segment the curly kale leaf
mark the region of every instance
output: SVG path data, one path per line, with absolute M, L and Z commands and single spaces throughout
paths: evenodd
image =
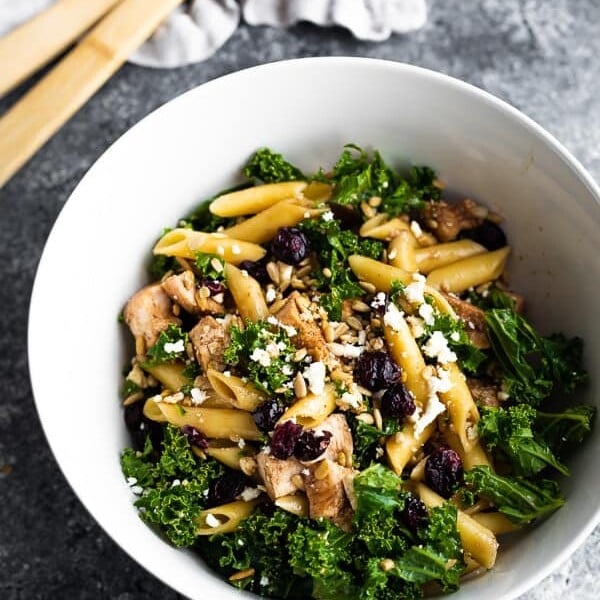
M 261 148 L 252 156 L 244 168 L 243 172 L 245 176 L 257 183 L 273 183 L 296 180 L 301 180 L 306 178 L 302 171 L 284 159 L 282 155 L 275 152 L 267 148 Z
M 373 425 L 371 425 L 350 416 L 348 419 L 352 434 L 354 451 L 354 461 L 357 467 L 361 470 L 365 469 L 378 458 L 377 453 L 377 449 L 381 447 L 378 440 L 383 436 L 389 436 L 401 430 L 402 426 L 397 419 L 384 419 L 382 431 Z
M 557 413 L 549 413 L 538 411 L 534 424 L 534 430 L 544 439 L 554 452 L 558 453 L 582 443 L 591 430 L 593 420 L 596 413 L 596 407 L 589 405 L 578 405 Z
M 354 492 L 356 497 L 355 521 L 359 521 L 365 516 L 373 512 L 391 512 L 404 509 L 406 494 L 399 489 L 402 483 L 401 479 L 388 468 L 380 464 L 374 464 L 358 474 L 353 481 Z
M 187 439 L 177 428 L 170 425 L 165 428 L 165 434 L 159 459 L 155 462 L 155 454 L 149 436 L 142 452 L 126 449 L 121 456 L 122 471 L 132 485 L 132 489 L 141 494 L 135 503 L 143 520 L 159 528 L 173 545 L 180 547 L 192 545 L 196 540 L 196 518 L 205 505 L 205 500 L 211 483 L 223 474 L 223 467 L 213 459 L 199 460 L 193 453 Z
M 551 393 L 557 383 L 566 391 L 572 391 L 577 384 L 585 380 L 587 376 L 581 364 L 582 354 L 582 341 L 578 338 L 567 339 L 558 334 L 545 338 L 541 337 L 525 319 L 510 309 L 493 309 L 486 311 L 485 316 L 489 339 L 494 353 L 503 370 L 506 390 L 515 401 L 536 406 Z
M 234 585 L 252 592 L 270 597 L 303 599 L 310 596 L 311 580 L 307 577 L 295 574 L 290 563 L 290 536 L 297 528 L 302 519 L 282 510 L 276 509 L 271 516 L 257 510 L 240 524 L 236 530 L 229 534 L 220 534 L 199 540 L 198 549 L 206 561 L 226 578 L 235 572 L 252 568 L 255 573 L 245 579 L 234 581 Z
M 383 249 L 381 242 L 360 237 L 348 230 L 342 230 L 339 222 L 336 218 L 307 219 L 301 222 L 300 227 L 307 236 L 310 242 L 311 248 L 319 259 L 319 268 L 312 273 L 317 282 L 317 288 L 323 291 L 321 302 L 332 320 L 341 321 L 341 307 L 344 300 L 358 297 L 364 295 L 365 291 L 360 287 L 347 262 L 348 257 L 353 254 L 359 254 L 377 259 L 381 256 Z M 326 278 L 323 273 L 323 269 L 328 269 L 332 276 Z
M 487 448 L 491 451 L 498 452 L 512 467 L 515 474 L 525 476 L 533 476 L 548 467 L 552 467 L 564 475 L 568 475 L 570 471 L 554 455 L 549 446 L 541 439 L 535 436 L 532 427 L 536 417 L 536 410 L 527 405 L 517 405 L 506 408 L 497 408 L 481 407 L 481 419 L 478 423 L 478 431 Z
M 215 254 L 199 252 L 197 252 L 195 256 L 195 264 L 201 275 L 205 278 L 214 280 L 225 284 L 225 262 L 223 258 Z
M 534 481 L 529 481 L 521 477 L 500 476 L 492 472 L 488 466 L 480 465 L 465 473 L 465 483 L 471 487 L 476 493 L 492 502 L 496 508 L 514 522 L 518 524 L 525 524 L 554 512 L 564 504 L 564 499 L 561 494 L 558 484 L 552 480 L 543 479 Z
M 269 394 L 277 394 L 286 399 L 290 399 L 294 396 L 291 383 L 296 373 L 292 359 L 296 351 L 285 330 L 264 321 L 247 322 L 244 328 L 233 326 L 229 329 L 230 343 L 224 354 L 225 363 L 232 366 L 237 366 L 250 380 L 257 388 Z
M 166 330 L 162 331 L 154 345 L 147 350 L 147 360 L 141 365 L 147 368 L 157 366 L 162 364 L 174 362 L 174 361 L 187 358 L 186 349 L 189 340 L 188 333 L 183 331 L 179 326 L 171 323 Z
M 467 294 L 467 299 L 474 305 L 483 310 L 488 310 L 496 308 L 515 310 L 516 302 L 514 297 L 495 286 L 491 285 L 484 293 L 479 293 L 474 290 L 470 290 Z

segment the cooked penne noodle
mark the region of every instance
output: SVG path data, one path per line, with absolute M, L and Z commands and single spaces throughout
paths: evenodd
M 241 316 L 243 320 L 257 321 L 266 318 L 269 313 L 261 286 L 258 282 L 247 273 L 230 264 L 226 264 L 225 268 L 225 272 L 228 288 L 232 295 Z
M 181 362 L 176 362 L 160 364 L 155 366 L 146 366 L 142 363 L 140 363 L 144 370 L 154 377 L 158 381 L 167 389 L 173 392 L 180 390 L 184 386 L 189 385 L 190 379 L 184 375 L 185 365 Z
M 498 512 L 480 512 L 472 515 L 472 518 L 480 524 L 490 530 L 496 535 L 500 535 L 517 531 L 521 528 L 510 520 L 504 515 Z
M 388 248 L 388 260 L 391 265 L 412 273 L 418 271 L 415 255 L 415 251 L 413 242 L 414 238 L 411 241 L 411 235 L 408 231 L 402 230 L 390 242 Z
M 215 254 L 224 260 L 233 264 L 238 264 L 244 260 L 256 261 L 261 259 L 266 254 L 266 250 L 259 245 L 219 233 L 206 233 L 183 228 L 177 228 L 168 232 L 158 241 L 153 250 L 154 255 L 164 255 L 190 259 L 194 259 L 199 252 Z
M 313 180 L 307 186 L 302 193 L 304 197 L 316 203 L 321 202 L 327 202 L 330 198 L 332 191 L 332 187 L 330 184 L 319 181 Z
M 274 504 L 280 508 L 297 516 L 302 517 L 309 517 L 309 507 L 307 497 L 303 494 L 294 494 L 292 495 L 283 496 L 275 499 Z
M 336 395 L 334 387 L 329 384 L 325 386 L 323 393 L 319 394 L 311 393 L 304 397 L 298 400 L 287 409 L 280 418 L 278 423 L 283 423 L 286 421 L 294 419 L 298 423 L 304 427 L 313 428 L 317 426 L 329 416 L 336 407 Z
M 210 447 L 201 451 L 217 460 L 228 467 L 235 470 L 241 470 L 240 461 L 241 458 L 246 455 L 245 451 L 246 447 L 244 449 L 244 454 L 238 445 L 228 447 Z
M 255 441 L 261 439 L 262 434 L 258 429 L 250 413 L 235 409 L 220 408 L 186 407 L 176 404 L 155 401 L 151 398 L 146 401 L 143 409 L 145 417 L 158 422 L 167 422 L 178 427 L 189 425 L 196 428 L 209 438 L 225 439 L 238 438 Z
M 461 240 L 424 247 L 416 248 L 414 252 L 417 265 L 420 272 L 427 274 L 436 269 L 450 264 L 468 257 L 487 252 L 486 248 L 469 239 Z
M 211 202 L 209 209 L 211 213 L 221 217 L 234 217 L 258 213 L 285 199 L 301 198 L 303 190 L 307 187 L 307 183 L 303 181 L 286 182 L 266 184 L 252 187 L 223 194 Z
M 196 531 L 198 535 L 205 536 L 232 532 L 238 527 L 242 520 L 250 516 L 258 502 L 257 500 L 247 502 L 240 500 L 203 510 L 198 514 L 197 521 L 198 526 Z
M 262 244 L 272 239 L 280 228 L 294 226 L 304 219 L 318 214 L 323 210 L 312 208 L 312 203 L 308 202 L 301 203 L 297 200 L 283 200 L 238 224 L 222 231 L 225 235 L 257 244 Z
M 440 429 L 448 446 L 458 453 L 462 461 L 465 470 L 469 470 L 478 465 L 485 465 L 494 468 L 479 439 L 469 450 L 465 450 L 457 434 L 448 427 L 444 423 L 440 423 Z
M 418 452 L 419 450 L 431 436 L 435 428 L 435 422 L 425 427 L 419 434 L 415 434 L 414 426 L 412 423 L 408 423 L 404 426 L 403 430 L 389 437 L 386 441 L 386 453 L 388 462 L 395 473 L 400 476 L 405 468 Z
M 409 284 L 412 280 L 412 274 L 404 270 L 361 255 L 351 255 L 348 259 L 351 269 L 359 280 L 367 282 L 373 285 L 378 291 L 387 292 L 390 290 L 393 282 L 398 281 L 405 284 Z
M 207 376 L 209 381 L 214 390 L 221 398 L 226 399 L 231 407 L 252 412 L 266 399 L 266 395 L 259 391 L 255 386 L 239 377 L 229 374 L 221 373 L 213 369 L 208 369 Z
M 402 232 L 406 232 L 408 236 L 408 240 L 413 247 L 419 245 L 412 232 L 408 223 L 397 217 L 388 220 L 387 215 L 379 215 L 370 219 L 363 224 L 359 231 L 360 236 L 365 237 L 369 237 L 381 240 L 392 240 Z
M 492 531 L 462 511 L 458 510 L 457 523 L 459 534 L 464 548 L 479 564 L 488 569 L 492 568 L 495 563 L 498 545 L 495 535 Z M 429 508 L 433 508 L 441 505 L 446 501 L 424 484 L 420 483 L 416 487 L 417 493 L 422 502 Z
M 506 261 L 510 252 L 510 247 L 506 246 L 498 250 L 475 255 L 452 263 L 431 271 L 426 280 L 429 286 L 447 292 L 460 293 L 469 289 L 494 280 L 498 278 L 504 270 Z

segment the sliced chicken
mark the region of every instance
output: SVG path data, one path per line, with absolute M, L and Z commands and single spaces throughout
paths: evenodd
M 348 466 L 352 464 L 353 442 L 351 431 L 343 414 L 336 413 L 331 415 L 320 424 L 314 431 L 318 434 L 325 431 L 329 431 L 332 435 L 330 442 L 326 450 L 319 459 L 326 458 L 339 463 L 343 463 L 343 466 Z
M 323 333 L 310 314 L 301 314 L 296 303 L 296 298 L 299 292 L 293 292 L 288 298 L 285 303 L 275 315 L 278 320 L 285 325 L 293 327 L 297 330 L 297 335 L 293 337 L 298 347 L 305 347 L 315 361 L 321 361 L 325 362 L 329 357 L 329 353 Z
M 490 380 L 473 378 L 467 377 L 467 384 L 475 401 L 478 405 L 497 408 L 502 404 L 498 396 L 500 392 L 500 388 Z
M 452 294 L 443 294 L 457 315 L 465 324 L 465 329 L 472 344 L 478 348 L 482 349 L 491 347 L 486 333 L 485 314 L 483 310 L 472 304 L 459 298 Z
M 125 320 L 136 340 L 142 339 L 146 349 L 155 344 L 160 333 L 171 324 L 180 324 L 179 320 L 172 314 L 172 302 L 159 283 L 144 287 L 131 297 L 124 309 L 123 314 Z
M 192 271 L 187 270 L 179 274 L 172 275 L 165 279 L 161 284 L 164 290 L 174 302 L 178 304 L 187 312 L 193 315 L 208 314 L 224 314 L 224 305 L 217 302 L 210 296 L 204 297 L 200 294 L 196 284 L 195 276 Z
M 436 236 L 442 242 L 448 242 L 456 239 L 458 235 L 462 230 L 474 228 L 483 222 L 479 206 L 472 199 L 465 199 L 451 205 L 443 201 L 427 203 L 422 213 L 423 218 L 427 226 Z
M 225 365 L 223 357 L 225 350 L 229 344 L 230 339 L 228 331 L 229 319 L 223 319 L 221 323 L 211 316 L 205 316 L 196 324 L 189 334 L 190 339 L 193 345 L 196 358 L 205 373 L 211 368 L 221 372 L 225 369 Z
M 278 459 L 269 454 L 262 450 L 255 456 L 258 468 L 258 473 L 265 487 L 270 498 L 273 500 L 282 496 L 292 494 L 299 490 L 302 484 L 301 473 L 306 467 L 294 458 L 283 460 Z

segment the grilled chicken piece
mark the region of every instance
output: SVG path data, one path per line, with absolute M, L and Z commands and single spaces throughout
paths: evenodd
M 495 384 L 490 380 L 473 378 L 467 377 L 467 384 L 475 402 L 479 405 L 496 408 L 500 406 L 501 402 L 498 396 L 500 390 L 499 386 Z
M 309 514 L 311 518 L 323 517 L 331 520 L 336 524 L 343 527 L 348 523 L 352 510 L 350 503 L 345 491 L 344 481 L 347 476 L 352 473 L 351 469 L 344 467 L 329 459 L 325 459 L 309 466 L 309 473 L 304 475 L 304 482 L 306 494 L 309 502 Z
M 171 324 L 180 324 L 179 320 L 172 314 L 172 302 L 159 283 L 144 287 L 131 297 L 124 309 L 123 314 L 125 320 L 136 340 L 143 339 L 146 349 L 155 344 L 160 333 Z
M 293 339 L 297 347 L 306 347 L 309 353 L 315 361 L 321 361 L 325 362 L 329 356 L 329 351 L 327 347 L 325 339 L 320 328 L 315 322 L 311 315 L 300 314 L 296 300 L 299 292 L 293 292 L 275 316 L 279 321 L 285 325 L 294 327 L 298 333 Z
M 298 460 L 291 458 L 284 460 L 278 459 L 262 450 L 255 456 L 258 468 L 258 473 L 266 489 L 271 500 L 294 493 L 300 489 L 299 483 L 301 482 L 300 474 L 305 468 Z
M 226 317 L 225 322 L 221 323 L 211 316 L 202 317 L 190 332 L 189 336 L 194 348 L 196 358 L 205 373 L 211 368 L 221 372 L 225 369 L 225 365 L 223 357 L 225 350 L 229 344 L 230 339 L 228 331 L 229 328 Z
M 447 242 L 455 240 L 462 230 L 474 228 L 482 223 L 484 219 L 481 215 L 479 206 L 472 199 L 464 199 L 451 205 L 443 201 L 427 203 L 422 212 L 423 218 L 426 224 L 441 242 Z
M 446 299 L 457 315 L 465 324 L 465 329 L 472 344 L 478 348 L 482 349 L 491 347 L 486 333 L 485 316 L 484 311 L 472 304 L 459 298 L 452 294 L 444 294 Z
M 347 465 L 352 465 L 353 442 L 351 432 L 344 415 L 337 413 L 331 415 L 321 423 L 318 427 L 314 428 L 315 433 L 319 434 L 325 431 L 329 431 L 332 435 L 329 445 L 323 454 L 318 459 L 326 458 Z M 341 459 L 342 454 L 344 458 Z
M 187 270 L 179 274 L 170 276 L 161 283 L 163 289 L 173 301 L 180 305 L 187 312 L 194 315 L 210 313 L 211 314 L 224 314 L 224 306 L 210 297 L 202 297 L 198 292 L 195 277 L 192 271 Z

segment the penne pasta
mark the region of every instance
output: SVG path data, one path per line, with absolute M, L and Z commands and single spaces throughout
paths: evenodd
M 492 568 L 495 563 L 498 545 L 495 535 L 492 531 L 462 511 L 458 510 L 457 521 L 457 525 L 462 544 L 464 548 L 473 558 L 477 562 L 487 569 Z M 424 484 L 420 483 L 416 487 L 417 494 L 423 503 L 429 508 L 441 506 L 446 500 L 434 492 Z
M 395 280 L 408 285 L 412 280 L 412 274 L 404 270 L 361 255 L 351 255 L 348 259 L 351 269 L 359 280 L 367 282 L 373 285 L 378 291 L 387 292 L 391 289 L 392 284 Z
M 359 231 L 360 236 L 365 237 L 369 237 L 381 240 L 392 240 L 402 232 L 406 232 L 410 244 L 414 247 L 418 245 L 417 241 L 412 232 L 408 223 L 397 217 L 390 219 L 385 215 L 378 215 L 366 221 L 361 227 Z
M 190 384 L 190 379 L 184 375 L 185 366 L 182 362 L 176 361 L 178 362 L 165 363 L 154 366 L 146 366 L 142 363 L 140 363 L 144 370 L 154 377 L 158 381 L 167 389 L 173 392 L 179 391 L 182 387 Z
M 167 422 L 178 427 L 182 427 L 186 425 L 193 426 L 209 438 L 228 439 L 235 438 L 249 440 L 260 440 L 262 435 L 258 429 L 250 413 L 235 409 L 220 408 L 186 407 L 176 404 L 155 401 L 151 398 L 146 401 L 143 411 L 146 417 L 156 422 Z
M 390 242 L 388 248 L 388 260 L 391 265 L 402 269 L 411 273 L 417 272 L 417 264 L 415 256 L 415 251 L 413 242 L 415 238 L 411 239 L 411 233 L 402 229 Z
M 212 457 L 228 467 L 235 470 L 241 470 L 240 461 L 242 457 L 247 456 L 246 447 L 242 450 L 239 446 L 235 445 L 236 446 L 222 447 L 216 447 L 210 446 L 205 450 L 200 450 L 207 455 Z
M 280 418 L 278 422 L 280 424 L 293 419 L 302 426 L 308 428 L 313 428 L 317 426 L 329 416 L 336 407 L 336 395 L 334 387 L 329 384 L 325 386 L 323 393 L 319 394 L 311 393 L 304 397 L 298 400 L 287 409 Z
M 266 250 L 257 244 L 227 236 L 221 233 L 206 233 L 184 228 L 176 228 L 166 233 L 155 245 L 153 251 L 154 255 L 163 255 L 189 259 L 195 259 L 198 252 L 216 254 L 224 260 L 233 264 L 238 264 L 245 260 L 256 261 L 261 259 L 266 254 Z
M 225 272 L 228 288 L 232 295 L 241 317 L 245 320 L 256 321 L 266 318 L 269 313 L 262 289 L 259 283 L 246 272 L 239 269 L 231 264 L 225 264 Z
M 210 383 L 217 395 L 226 400 L 231 407 L 252 412 L 266 399 L 266 395 L 258 390 L 255 386 L 250 383 L 230 374 L 221 373 L 213 369 L 207 370 L 207 376 Z
M 303 196 L 308 199 L 316 203 L 327 202 L 330 198 L 332 192 L 332 188 L 331 184 L 315 180 L 312 180 L 303 191 Z
M 498 250 L 475 255 L 452 263 L 446 266 L 431 271 L 426 280 L 428 285 L 445 292 L 460 293 L 469 289 L 499 278 L 502 273 L 511 248 L 507 246 Z
M 292 495 L 283 496 L 275 499 L 274 504 L 278 507 L 299 517 L 309 517 L 309 506 L 307 497 L 303 494 L 294 494 Z
M 440 424 L 440 428 L 444 438 L 450 448 L 456 451 L 459 455 L 462 461 L 465 470 L 469 470 L 478 465 L 485 465 L 493 468 L 492 463 L 486 453 L 479 439 L 469 450 L 465 450 L 457 434 L 444 424 Z
M 486 248 L 469 239 L 464 239 L 456 241 L 418 248 L 414 250 L 415 257 L 419 272 L 427 274 L 436 269 L 475 255 L 487 252 Z
M 235 530 L 243 520 L 251 515 L 258 502 L 257 500 L 247 502 L 240 500 L 203 510 L 199 514 L 196 521 L 197 525 L 196 533 L 201 536 L 229 533 Z
M 430 424 L 416 435 L 413 423 L 409 423 L 404 426 L 403 430 L 389 437 L 386 441 L 386 453 L 388 462 L 393 471 L 398 475 L 401 476 L 404 469 L 418 452 L 419 450 L 431 436 L 435 428 L 435 423 Z
M 301 199 L 303 190 L 307 187 L 307 183 L 303 181 L 290 181 L 278 183 L 265 184 L 231 192 L 221 195 L 212 201 L 209 207 L 211 213 L 221 217 L 232 217 L 255 214 L 260 212 L 285 199 Z
M 473 515 L 471 517 L 481 525 L 492 531 L 495 535 L 499 535 L 517 531 L 521 528 L 506 517 L 506 516 L 499 512 L 480 512 Z

